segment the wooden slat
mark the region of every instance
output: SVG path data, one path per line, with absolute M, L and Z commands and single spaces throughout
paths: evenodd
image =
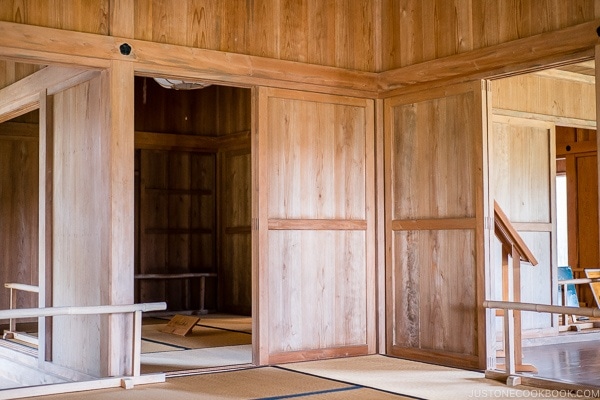
M 250 132 L 248 131 L 228 135 L 213 137 L 197 135 L 187 135 L 164 133 L 135 131 L 135 149 L 181 150 L 212 151 L 249 147 L 250 143 Z
M 272 230 L 367 230 L 367 221 L 363 220 L 350 220 L 328 219 L 269 219 L 269 229 Z
M 391 226 L 393 231 L 410 230 L 438 230 L 461 229 L 475 229 L 476 225 L 476 218 L 458 218 L 454 219 L 448 218 L 444 219 L 429 219 L 407 220 L 396 220 L 392 221 Z

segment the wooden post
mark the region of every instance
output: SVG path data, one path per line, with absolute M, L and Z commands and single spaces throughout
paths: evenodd
M 505 310 L 504 313 L 505 358 L 505 369 L 508 374 L 515 374 L 515 357 L 520 356 L 519 354 L 515 352 L 515 320 L 514 316 L 515 312 L 512 310 Z M 503 254 L 502 259 L 507 261 L 505 266 L 506 272 L 506 282 L 505 280 L 506 286 L 502 289 L 506 293 L 506 297 L 505 301 L 514 302 L 514 263 L 508 263 L 508 253 L 503 245 Z M 511 249 L 514 257 L 514 247 Z
M 140 376 L 141 350 L 142 316 L 142 312 L 138 310 L 134 312 L 134 322 L 133 343 L 132 366 L 132 375 L 135 377 Z
M 9 307 L 11 310 L 16 307 L 16 291 L 12 288 L 10 288 L 10 294 Z M 12 332 L 16 332 L 16 320 L 12 318 L 10 319 L 9 320 L 9 331 Z

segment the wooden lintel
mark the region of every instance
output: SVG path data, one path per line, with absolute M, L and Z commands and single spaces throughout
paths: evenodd
M 596 140 L 592 140 L 588 141 L 577 142 L 567 143 L 562 143 L 558 146 L 557 144 L 556 153 L 557 156 L 566 156 L 572 154 L 589 153 L 596 152 L 597 148 Z
M 380 91 L 385 92 L 385 97 L 396 95 L 394 89 L 401 89 L 408 86 L 463 77 L 476 78 L 489 78 L 493 76 L 508 76 L 525 69 L 533 71 L 548 68 L 548 63 L 555 63 L 559 65 L 566 62 L 575 55 L 584 58 L 592 58 L 594 47 L 598 42 L 596 29 L 600 23 L 600 19 L 570 27 L 508 42 L 413 65 L 383 72 L 380 77 Z
M 186 78 L 239 86 L 250 86 L 257 85 L 310 90 L 338 94 L 350 94 L 360 97 L 376 97 L 378 73 L 350 70 L 342 68 L 318 65 L 197 48 L 79 32 L 7 22 L 0 22 L 0 57 L 26 63 L 47 64 L 57 64 L 101 69 L 110 67 L 112 60 L 125 60 L 134 62 L 135 74 L 143 76 L 154 76 L 161 75 L 185 79 Z M 119 48 L 125 42 L 132 48 L 129 55 L 121 54 Z

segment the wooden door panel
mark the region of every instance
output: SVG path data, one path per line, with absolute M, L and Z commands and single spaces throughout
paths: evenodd
M 374 103 L 370 100 L 273 89 L 260 89 L 258 96 L 259 111 L 258 142 L 258 227 L 258 296 L 259 364 L 371 353 L 375 352 L 375 259 L 374 178 Z
M 386 209 L 387 273 L 387 352 L 393 355 L 463 367 L 485 367 L 485 312 L 481 306 L 484 294 L 482 275 L 484 268 L 484 215 L 482 166 L 483 162 L 484 103 L 482 82 L 475 82 L 386 99 L 384 107 L 385 129 Z
M 555 229 L 553 225 L 555 209 L 554 203 L 555 167 L 554 124 L 530 119 L 493 115 L 490 142 L 490 194 L 505 212 L 539 262 L 536 267 L 524 263 L 521 267 L 521 301 L 528 302 L 550 304 L 553 300 L 553 277 L 556 273 Z M 551 334 L 557 330 L 556 320 L 549 314 L 522 313 L 522 331 L 539 334 Z M 502 282 L 501 259 L 501 250 L 497 242 L 493 247 L 492 262 L 492 273 L 495 282 Z M 501 285 L 497 284 L 494 288 L 494 297 L 500 299 L 502 295 Z M 501 329 L 500 323 L 497 329 Z

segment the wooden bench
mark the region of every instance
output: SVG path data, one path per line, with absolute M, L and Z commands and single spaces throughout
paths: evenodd
M 200 308 L 198 311 L 199 314 L 205 314 L 209 312 L 205 307 L 205 291 L 206 293 L 205 282 L 206 278 L 216 278 L 218 274 L 214 273 L 158 273 L 154 274 L 137 274 L 133 277 L 138 280 L 154 280 L 177 279 L 200 279 L 199 292 L 199 300 Z

